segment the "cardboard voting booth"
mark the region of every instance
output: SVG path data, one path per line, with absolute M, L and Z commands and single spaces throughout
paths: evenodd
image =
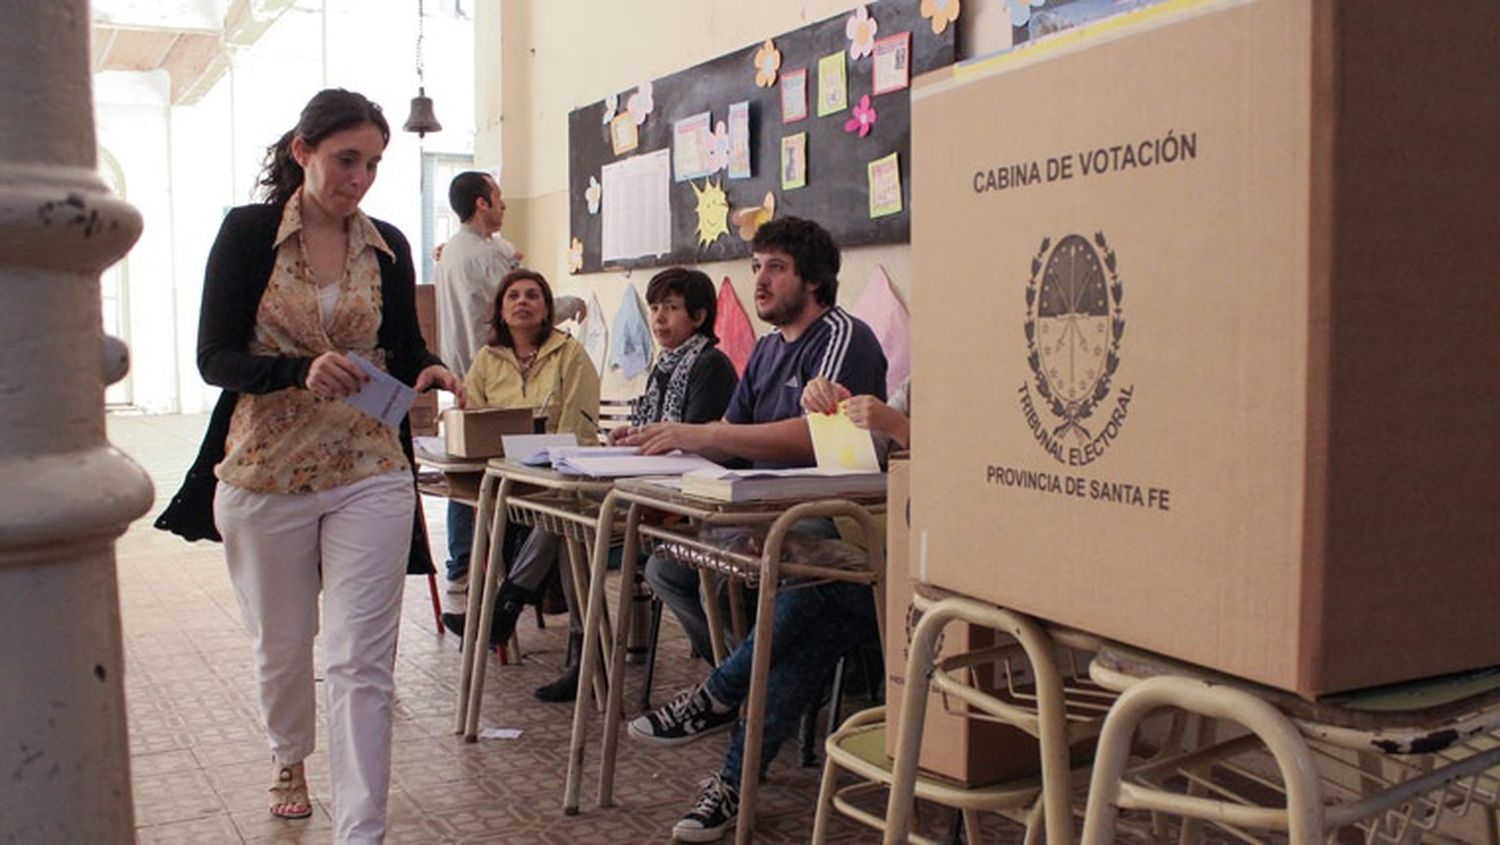
M 912 573 L 919 580 L 1309 697 L 1499 663 L 1500 535 L 1494 492 L 1500 457 L 1499 231 L 1494 221 L 1495 186 L 1500 184 L 1500 64 L 1493 55 L 1500 5 L 1286 0 L 1169 2 L 917 80 L 913 92 L 913 243 L 915 374 Z

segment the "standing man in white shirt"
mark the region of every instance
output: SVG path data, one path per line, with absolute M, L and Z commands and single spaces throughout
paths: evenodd
M 518 267 L 524 255 L 499 234 L 506 207 L 500 187 L 490 175 L 474 170 L 455 175 L 449 186 L 449 204 L 462 223 L 458 231 L 439 248 L 435 281 L 440 356 L 446 366 L 461 377 L 468 372 L 476 350 L 483 344 L 499 284 L 505 274 Z M 474 531 L 474 509 L 450 499 L 447 512 L 448 551 L 447 572 L 450 593 L 462 593 L 467 586 L 471 544 Z

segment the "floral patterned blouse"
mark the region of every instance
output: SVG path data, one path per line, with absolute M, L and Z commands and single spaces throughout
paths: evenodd
M 220 481 L 258 493 L 308 493 L 331 489 L 382 474 L 409 469 L 396 431 L 339 399 L 318 396 L 300 386 L 265 394 L 241 394 L 231 418 L 224 459 L 215 469 Z M 344 274 L 338 283 L 339 293 L 327 328 L 319 314 L 317 286 L 305 257 L 302 238 L 301 189 L 286 203 L 275 241 L 276 257 L 273 271 L 259 305 L 250 352 L 257 355 L 314 357 L 330 350 L 359 355 L 385 370 L 384 352 L 376 347 L 381 318 L 381 276 L 376 250 L 395 256 L 368 217 L 358 211 L 347 220 L 348 244 Z

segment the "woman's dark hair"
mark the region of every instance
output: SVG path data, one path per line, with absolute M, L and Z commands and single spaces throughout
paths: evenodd
M 298 123 L 268 148 L 258 185 L 267 204 L 283 205 L 304 182 L 303 170 L 293 157 L 291 150 L 293 139 L 300 136 L 309 147 L 315 147 L 332 134 L 367 124 L 375 126 L 380 132 L 384 143 L 389 143 L 390 130 L 380 106 L 358 93 L 340 89 L 326 89 L 317 93 L 303 108 Z
M 529 280 L 535 282 L 541 290 L 546 310 L 545 317 L 533 341 L 539 347 L 544 344 L 553 330 L 554 304 L 553 294 L 545 277 L 536 271 L 525 269 L 517 269 L 506 274 L 502 279 L 493 303 L 493 312 L 486 341 L 488 345 L 514 348 L 514 340 L 507 325 L 503 321 L 503 301 L 508 288 L 519 282 Z
M 695 320 L 701 311 L 705 318 L 702 324 L 695 329 L 696 333 L 705 335 L 711 342 L 719 342 L 714 330 L 716 315 L 716 294 L 712 283 L 707 275 L 698 270 L 681 267 L 672 267 L 655 274 L 647 285 L 646 298 L 648 304 L 656 304 L 671 294 L 682 296 L 688 315 Z
M 765 252 L 773 249 L 786 253 L 794 259 L 796 273 L 805 281 L 815 284 L 814 295 L 816 301 L 823 306 L 833 306 L 836 301 L 839 282 L 837 278 L 841 263 L 840 252 L 831 235 L 820 225 L 813 221 L 788 216 L 771 220 L 757 229 L 751 243 L 751 252 Z

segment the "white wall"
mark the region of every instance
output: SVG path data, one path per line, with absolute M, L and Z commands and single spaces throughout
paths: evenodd
M 97 137 L 99 146 L 117 161 L 124 175 L 125 199 L 135 206 L 144 219 L 143 235 L 125 259 L 128 311 L 122 324 L 124 338 L 131 348 L 130 388 L 135 405 L 152 412 L 176 411 L 179 358 L 175 333 L 162 330 L 173 325 L 173 283 L 175 270 L 173 212 L 170 200 L 171 170 L 169 160 L 171 145 L 168 116 L 170 82 L 165 72 L 150 73 L 104 73 L 95 77 Z
M 322 87 L 344 87 L 361 92 L 383 106 L 393 133 L 377 180 L 362 206 L 367 213 L 397 225 L 420 250 L 421 216 L 420 180 L 422 151 L 470 154 L 474 136 L 474 79 L 472 22 L 434 13 L 441 4 L 429 3 L 424 46 L 426 83 L 444 130 L 421 141 L 400 129 L 415 91 L 416 3 L 392 0 L 326 0 L 305 0 L 284 14 L 253 47 L 232 54 L 230 71 L 197 104 L 168 108 L 168 84 L 165 72 L 100 74 L 95 77 L 96 121 L 101 145 L 122 164 L 129 200 L 145 217 L 145 233 L 127 260 L 133 404 L 148 412 L 197 412 L 210 408 L 219 391 L 203 384 L 196 370 L 195 349 L 203 267 L 225 209 L 255 200 L 255 184 L 267 146 L 294 125 L 305 102 Z

